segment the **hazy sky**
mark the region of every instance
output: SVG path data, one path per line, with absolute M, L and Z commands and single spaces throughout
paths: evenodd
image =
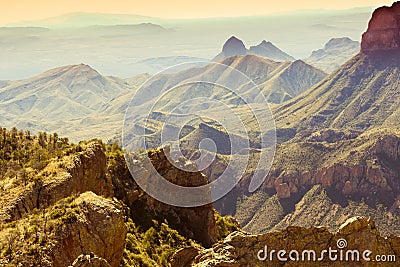
M 107 13 L 134 14 L 167 18 L 219 17 L 234 16 L 261 15 L 266 14 L 288 12 L 307 9 L 345 9 L 354 7 L 390 5 L 394 1 L 376 0 L 337 0 L 333 1 L 317 0 L 276 0 L 272 1 L 262 0 L 0 0 L 1 5 L 0 22 L 2 25 L 10 23 L 47 18 L 73 12 L 92 12 Z

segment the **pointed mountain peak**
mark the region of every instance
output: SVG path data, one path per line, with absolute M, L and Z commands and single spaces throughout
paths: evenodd
M 296 60 L 290 64 L 293 66 L 305 66 L 305 65 L 309 66 L 310 65 L 304 62 L 305 61 L 298 59 L 300 60 Z
M 269 41 L 264 40 L 259 44 L 264 46 L 265 45 L 271 45 L 273 44 Z
M 300 71 L 312 70 L 313 75 L 314 74 L 318 74 L 320 79 L 320 80 L 326 76 L 328 74 L 323 71 L 307 63 L 302 60 L 296 60 L 292 62 L 291 62 L 289 66 L 287 67 L 287 71 L 302 70 Z
M 295 59 L 291 56 L 281 50 L 272 43 L 269 41 L 263 40 L 261 43 L 255 46 L 251 46 L 249 50 L 249 53 L 260 56 L 268 58 L 275 61 L 294 61 Z
M 231 36 L 225 43 L 223 46 L 223 48 L 222 52 L 226 58 L 227 57 L 237 55 L 242 55 L 246 54 L 247 50 L 244 44 L 241 40 L 234 36 Z
M 55 68 L 48 71 L 39 76 L 45 76 L 72 77 L 70 78 L 77 77 L 86 77 L 87 79 L 91 79 L 95 78 L 102 77 L 102 75 L 90 66 L 86 64 L 80 63 L 82 64 L 72 65 L 71 65 Z
M 239 42 L 243 43 L 240 39 L 235 36 L 231 36 L 226 42 L 226 43 L 233 42 Z
M 374 11 L 371 19 L 369 22 L 367 31 L 363 34 L 362 38 L 361 51 L 365 53 L 380 51 L 400 51 L 400 34 L 399 36 L 400 28 L 400 1 L 396 1 L 391 7 L 384 6 L 379 8 Z
M 98 73 L 98 72 L 90 66 L 86 64 L 82 63 L 79 63 L 81 64 L 65 66 L 65 70 L 72 71 L 79 71 L 95 73 L 99 74 Z

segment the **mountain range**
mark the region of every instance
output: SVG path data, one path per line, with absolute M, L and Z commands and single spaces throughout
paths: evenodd
M 144 74 L 128 79 L 123 79 L 102 75 L 88 65 L 80 64 L 56 68 L 34 77 L 24 80 L 3 82 L 0 91 L 0 95 L 3 100 L 0 104 L 1 124 L 7 127 L 27 128 L 38 131 L 57 131 L 61 134 L 70 136 L 74 140 L 85 139 L 96 134 L 107 140 L 114 137 L 120 130 L 121 122 L 127 106 L 136 90 L 149 76 Z M 279 63 L 263 58 L 252 55 L 237 57 L 231 57 L 223 60 L 222 63 L 242 71 L 256 82 L 270 103 L 280 103 L 296 96 L 324 78 L 326 74 L 301 61 Z M 212 66 L 206 63 L 202 69 L 189 69 L 176 73 L 164 74 L 159 77 L 161 87 L 167 85 L 169 80 L 179 80 L 184 81 L 184 77 L 195 71 L 202 75 L 206 75 L 212 71 Z M 178 94 L 169 100 L 169 105 L 177 104 L 185 97 Z M 227 83 L 233 74 L 228 69 L 223 76 Z

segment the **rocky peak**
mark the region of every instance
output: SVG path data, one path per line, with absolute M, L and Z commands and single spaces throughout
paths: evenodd
M 251 46 L 249 50 L 249 53 L 268 58 L 275 61 L 294 61 L 295 59 L 291 56 L 281 50 L 272 43 L 269 41 L 263 40 L 261 43 L 255 46 Z
M 274 45 L 269 41 L 264 40 L 257 46 L 269 47 L 273 47 Z
M 353 40 L 347 37 L 343 37 L 339 38 L 333 38 L 331 39 L 325 44 L 324 49 L 327 50 L 331 49 L 340 48 L 344 46 L 355 46 L 359 47 L 359 42 Z
M 82 64 L 71 65 L 60 67 L 53 69 L 50 70 L 44 73 L 44 76 L 48 75 L 55 76 L 63 77 L 67 76 L 68 77 L 79 76 L 83 76 L 83 75 L 88 78 L 92 78 L 96 77 L 101 76 L 98 72 L 88 65 L 86 64 L 80 63 Z
M 75 194 L 90 191 L 102 196 L 109 197 L 113 197 L 113 191 L 112 182 L 107 172 L 106 157 L 103 145 L 97 141 L 93 141 L 84 146 L 83 151 L 70 156 L 66 156 L 60 160 L 50 162 L 48 166 L 43 169 L 42 173 L 49 173 L 42 182 L 26 188 L 19 194 L 13 197 L 8 204 L 0 208 L 0 222 L 8 222 L 17 220 L 24 217 L 35 209 L 39 208 L 42 209 L 50 206 L 59 200 Z
M 186 237 L 197 241 L 207 248 L 216 242 L 216 229 L 213 205 L 211 204 L 190 208 L 177 207 L 163 203 L 155 199 L 147 194 L 142 204 L 145 209 L 156 214 L 161 218 L 167 220 L 169 225 L 175 229 L 181 234 Z M 205 185 L 209 183 L 207 177 L 200 172 L 196 172 L 197 168 L 194 164 L 182 157 L 175 160 L 173 165 L 168 158 L 170 154 L 170 148 L 166 145 L 165 147 L 151 150 L 148 151 L 148 157 L 155 170 L 149 171 L 149 166 L 144 167 L 146 163 L 139 161 L 132 162 L 131 166 L 135 169 L 135 173 L 139 174 L 145 181 L 154 180 L 154 176 L 158 174 L 162 174 L 163 178 L 174 184 L 186 187 L 195 187 Z M 191 169 L 193 172 L 182 170 L 183 165 L 186 170 Z M 212 197 L 208 195 L 204 197 Z M 173 191 L 171 194 L 175 194 Z
M 383 238 L 376 228 L 373 220 L 369 218 L 355 217 L 350 219 L 336 232 L 330 232 L 325 228 L 312 227 L 310 228 L 291 226 L 284 230 L 258 235 L 253 235 L 242 232 L 235 232 L 226 237 L 224 241 L 213 246 L 212 248 L 199 251 L 192 262 L 192 266 L 208 266 L 212 267 L 225 266 L 233 267 L 240 266 L 246 267 L 255 266 L 283 266 L 282 262 L 275 257 L 262 261 L 257 258 L 257 252 L 264 249 L 269 252 L 273 249 L 281 249 L 287 251 L 295 250 L 300 252 L 311 249 L 318 252 L 318 253 L 330 247 L 334 249 L 343 249 L 343 251 L 356 250 L 362 253 L 363 251 L 368 250 L 372 251 L 374 256 L 377 254 L 394 255 L 398 255 L 400 242 L 400 238 L 395 236 Z M 300 265 L 292 264 L 286 264 L 293 266 L 304 266 L 308 267 L 317 266 L 344 266 L 342 261 L 330 261 L 329 264 L 326 260 L 318 264 L 312 261 L 302 261 Z M 365 265 L 358 262 L 353 262 L 347 266 L 376 266 L 374 265 Z
M 247 50 L 243 42 L 239 39 L 234 36 L 232 36 L 227 40 L 223 46 L 223 48 L 222 52 L 226 58 L 227 57 L 237 55 L 245 55 L 247 52 Z
M 234 36 L 232 36 L 224 43 L 222 51 L 212 60 L 217 61 L 219 61 L 225 58 L 231 57 L 234 56 L 246 55 L 248 51 L 245 46 L 243 42 L 241 40 Z
M 365 53 L 366 52 L 381 51 L 396 50 L 400 50 L 400 1 L 396 1 L 391 7 L 384 6 L 379 8 L 375 10 L 369 23 L 367 31 L 363 34 L 362 38 L 361 51 Z

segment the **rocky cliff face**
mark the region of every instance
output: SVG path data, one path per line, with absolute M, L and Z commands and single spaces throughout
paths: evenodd
M 223 243 L 216 244 L 210 249 L 199 251 L 197 256 L 194 257 L 194 266 L 244 267 L 261 266 L 301 266 L 332 266 L 384 266 L 374 261 L 367 262 L 362 260 L 362 253 L 366 250 L 372 251 L 369 259 L 373 259 L 377 255 L 399 255 L 400 251 L 400 238 L 392 236 L 386 239 L 380 236 L 379 232 L 376 228 L 375 223 L 370 219 L 356 217 L 349 220 L 341 226 L 338 232 L 334 233 L 329 232 L 326 228 L 317 228 L 289 227 L 285 230 L 259 235 L 252 235 L 240 232 L 234 232 L 225 239 Z M 289 260 L 286 262 L 278 261 L 276 252 L 279 250 L 285 250 L 287 258 L 289 251 L 294 250 L 300 252 L 299 258 L 301 259 L 303 251 L 310 250 L 315 250 L 318 259 L 322 250 L 328 250 L 329 247 L 336 251 L 339 260 L 340 249 L 346 255 L 347 251 L 352 250 L 358 250 L 360 253 L 360 261 L 342 261 L 338 260 L 334 261 L 330 261 L 326 253 L 323 261 L 293 261 Z M 259 260 L 257 255 L 261 249 L 263 250 L 259 256 L 264 257 L 265 246 L 267 246 L 267 259 L 263 260 Z M 273 260 L 269 260 L 270 253 L 274 249 Z
M 75 266 L 98 266 L 117 267 L 122 257 L 127 229 L 125 223 L 126 211 L 120 203 L 98 196 L 92 192 L 85 192 L 76 197 L 72 197 L 61 200 L 52 206 L 39 212 L 35 212 L 22 219 L 9 224 L 3 224 L 0 234 L 3 249 L 4 237 L 9 238 L 9 249 L 7 254 L 0 257 L 0 266 L 26 266 L 63 267 L 71 265 Z M 97 265 L 88 264 L 97 262 Z
M 239 55 L 245 55 L 247 52 L 247 50 L 243 42 L 239 39 L 234 36 L 232 36 L 227 40 L 223 46 L 222 53 L 223 57 L 227 57 Z
M 396 2 L 390 7 L 382 7 L 377 9 L 373 14 L 368 26 L 368 30 L 363 34 L 362 38 L 361 51 L 367 53 L 378 51 L 396 50 L 400 50 L 400 2 Z
M 118 267 L 123 251 L 125 238 L 127 231 L 125 224 L 125 215 L 123 210 L 112 201 L 102 198 L 91 192 L 87 192 L 80 195 L 75 201 L 75 203 L 81 212 L 78 214 L 77 219 L 66 224 L 64 230 L 57 235 L 51 246 L 49 256 L 51 259 L 53 267 L 65 267 L 67 262 L 71 264 L 80 254 L 88 255 L 92 253 L 99 256 L 104 259 L 103 264 L 106 262 L 112 267 Z
M 365 148 L 361 143 L 359 148 L 349 145 L 354 140 L 362 141 L 363 137 L 355 138 L 358 132 L 350 131 L 344 132 L 331 129 L 312 134 L 304 139 L 309 140 L 312 147 L 315 143 L 316 148 L 319 142 L 332 142 L 341 139 L 345 141 L 335 143 L 338 145 L 347 143 L 351 148 L 349 152 L 340 151 L 342 158 L 347 157 L 347 160 L 325 163 L 315 169 L 310 169 L 300 174 L 292 171 L 285 171 L 273 174 L 266 180 L 265 187 L 275 189 L 279 198 L 287 198 L 296 193 L 316 184 L 320 184 L 325 188 L 331 188 L 345 195 L 358 199 L 362 197 L 369 198 L 378 198 L 382 203 L 393 204 L 396 197 L 400 192 L 400 186 L 398 172 L 400 149 L 400 140 L 397 135 L 385 134 L 375 137 L 371 136 L 369 142 Z M 358 162 L 352 160 L 359 157 L 363 155 Z M 321 147 L 317 149 L 321 152 L 325 149 Z M 312 141 L 317 139 L 317 144 Z M 328 145 L 324 148 L 329 150 Z M 330 154 L 336 153 L 331 150 Z
M 107 197 L 113 196 L 113 187 L 111 179 L 107 174 L 107 169 L 106 158 L 103 146 L 100 142 L 93 142 L 86 145 L 85 149 L 77 155 L 68 156 L 60 161 L 55 161 L 49 164 L 38 176 L 38 181 L 34 184 L 28 186 L 18 193 L 13 199 L 9 201 L 7 206 L 1 208 L 0 213 L 0 220 L 4 222 L 20 219 L 31 212 L 36 208 L 40 209 L 45 208 L 66 197 L 89 191 Z
M 208 247 L 215 243 L 216 239 L 216 230 L 213 206 L 210 204 L 204 206 L 192 208 L 183 208 L 171 206 L 160 202 L 151 197 L 146 194 L 146 203 L 147 209 L 160 214 L 167 219 L 169 224 L 174 228 L 187 237 L 199 242 L 204 246 Z M 168 147 L 164 148 L 149 151 L 148 155 L 154 167 L 158 173 L 162 174 L 165 179 L 177 185 L 189 187 L 199 186 L 208 184 L 208 179 L 200 172 L 187 172 L 174 167 L 168 160 L 165 153 L 169 153 Z M 192 165 L 194 171 L 198 168 L 194 164 L 182 159 L 181 159 L 174 162 L 179 166 L 190 168 L 190 163 Z M 149 180 L 151 175 L 150 173 Z
M 220 213 L 235 215 L 244 229 L 253 233 L 263 233 L 272 229 L 280 230 L 292 225 L 325 226 L 334 231 L 345 219 L 356 215 L 373 217 L 383 235 L 398 234 L 399 215 L 400 173 L 399 151 L 400 143 L 399 134 L 388 130 L 376 130 L 363 133 L 350 130 L 327 129 L 314 132 L 310 131 L 300 133 L 291 141 L 281 144 L 277 148 L 273 165 L 260 190 L 264 195 L 248 196 L 249 175 L 245 174 L 243 178 L 232 192 L 214 205 Z M 206 169 L 207 173 L 212 179 L 216 179 L 220 172 L 224 172 L 225 164 L 220 160 L 213 164 L 211 169 Z M 316 193 L 315 186 L 319 188 Z

